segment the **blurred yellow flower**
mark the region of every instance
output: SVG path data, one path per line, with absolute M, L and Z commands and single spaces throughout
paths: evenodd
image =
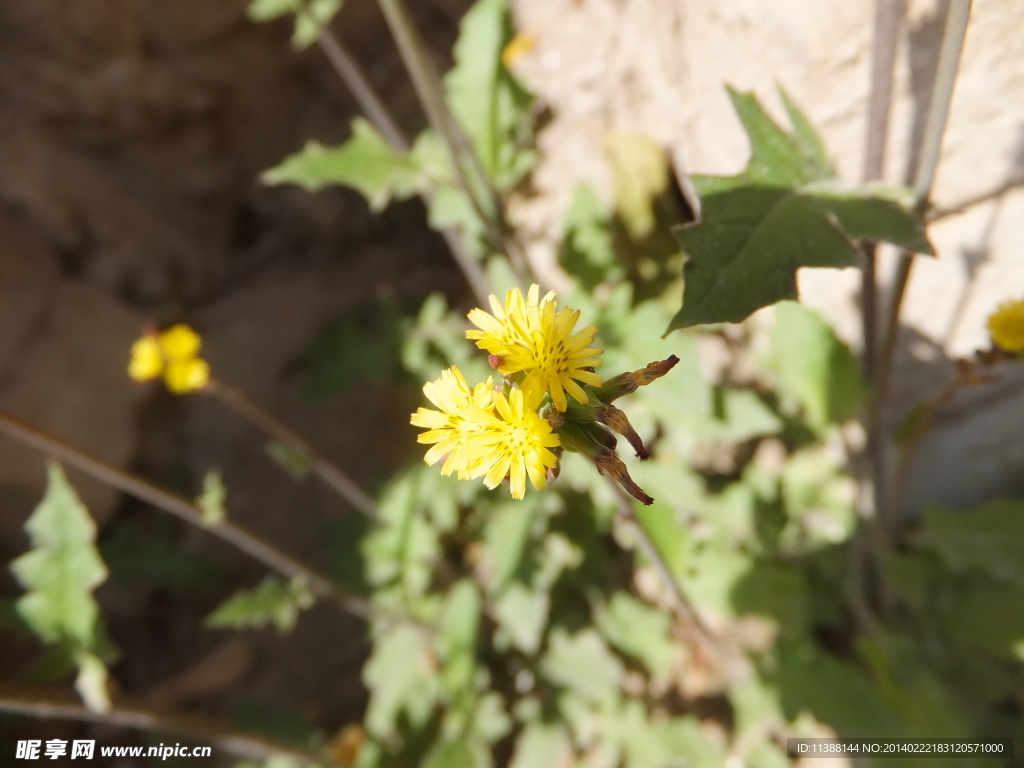
M 493 315 L 479 309 L 472 310 L 467 317 L 479 330 L 466 331 L 467 338 L 476 340 L 477 346 L 496 356 L 496 367 L 503 374 L 524 373 L 523 389 L 532 395 L 550 394 L 552 402 L 559 411 L 565 411 L 567 407 L 565 392 L 584 405 L 589 399 L 577 382 L 598 386 L 603 382 L 601 377 L 589 369 L 600 366 L 602 361 L 595 359 L 604 351 L 591 347 L 597 326 L 591 325 L 573 334 L 573 329 L 581 312 L 564 307 L 556 312 L 555 292 L 549 292 L 543 299 L 539 299 L 539 285 L 533 284 L 525 300 L 518 288 L 508 291 L 504 308 L 492 294 L 490 301 Z
M 197 355 L 201 348 L 201 338 L 190 326 L 179 324 L 161 333 L 147 333 L 132 345 L 128 373 L 134 381 L 148 381 L 163 376 L 167 388 L 176 394 L 184 394 L 202 389 L 209 382 L 209 365 Z
M 1017 300 L 1005 302 L 989 317 L 987 325 L 994 343 L 1006 351 L 1015 352 L 1024 351 L 1024 301 Z

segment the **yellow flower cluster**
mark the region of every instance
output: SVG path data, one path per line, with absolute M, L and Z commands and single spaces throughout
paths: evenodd
M 429 465 L 443 460 L 442 473 L 446 475 L 456 471 L 460 479 L 484 478 L 485 485 L 491 490 L 509 476 L 512 496 L 517 499 L 524 498 L 527 474 L 536 490 L 547 486 L 547 469 L 555 466 L 557 459 L 550 449 L 559 446 L 559 439 L 548 422 L 538 414 L 539 398 L 526 396 L 521 389 L 512 389 L 507 398 L 499 389 L 493 389 L 491 379 L 470 389 L 458 368 L 454 366 L 443 372 L 441 378 L 424 386 L 424 393 L 441 411 L 420 407 L 411 419 L 411 424 L 430 430 L 418 436 L 419 443 L 432 444 L 424 459 Z
M 549 292 L 543 299 L 539 299 L 539 285 L 533 284 L 525 300 L 518 288 L 508 291 L 503 308 L 493 294 L 490 298 L 493 315 L 479 309 L 472 310 L 468 316 L 470 321 L 480 329 L 467 331 L 466 336 L 497 358 L 497 368 L 502 374 L 526 373 L 521 387 L 532 395 L 542 395 L 547 392 L 558 411 L 567 409 L 566 391 L 582 405 L 588 402 L 588 397 L 576 381 L 599 387 L 604 381 L 590 369 L 602 365 L 596 358 L 604 351 L 590 347 L 597 328 L 593 324 L 573 334 L 573 329 L 580 314 L 579 310 L 564 308 L 556 312 L 555 292 Z
M 209 364 L 198 356 L 201 348 L 201 337 L 188 325 L 178 324 L 161 333 L 147 333 L 132 345 L 128 373 L 133 380 L 141 382 L 163 377 L 167 388 L 175 394 L 183 394 L 199 390 L 205 387 L 209 381 Z
M 508 477 L 513 498 L 524 498 L 527 476 L 537 490 L 546 487 L 548 471 L 556 466 L 560 439 L 540 410 L 547 395 L 556 410 L 565 411 L 568 405 L 565 392 L 584 405 L 589 398 L 578 382 L 599 386 L 603 380 L 591 370 L 600 364 L 601 350 L 590 348 L 596 329 L 595 325 L 572 333 L 580 312 L 565 308 L 558 311 L 553 291 L 540 298 L 538 285 L 531 286 L 526 297 L 516 288 L 507 293 L 504 307 L 492 294 L 490 298 L 493 315 L 475 308 L 468 317 L 480 330 L 469 330 L 466 335 L 490 354 L 491 365 L 504 375 L 502 386 L 494 389 L 490 380 L 471 389 L 456 366 L 443 372 L 441 378 L 424 386 L 424 393 L 440 410 L 421 408 L 412 416 L 411 423 L 429 430 L 419 436 L 419 442 L 433 444 L 424 459 L 429 465 L 442 461 L 443 474 L 457 473 L 462 480 L 482 477 L 487 488 L 493 488 Z
M 1011 352 L 1019 352 L 1024 351 L 1024 301 L 1017 300 L 1002 303 L 998 308 L 988 319 L 988 328 L 994 343 L 1004 350 Z

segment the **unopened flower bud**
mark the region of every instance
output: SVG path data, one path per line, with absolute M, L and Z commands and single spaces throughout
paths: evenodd
M 673 355 L 665 360 L 650 363 L 645 368 L 632 372 L 620 374 L 606 381 L 596 392 L 596 397 L 604 403 L 610 403 L 620 397 L 634 392 L 641 386 L 645 386 L 668 373 L 680 360 L 677 356 Z
M 609 403 L 599 410 L 598 420 L 625 438 L 633 448 L 637 457 L 643 461 L 648 459 L 651 455 L 636 432 L 633 428 L 624 412 Z
M 631 495 L 645 505 L 653 504 L 654 499 L 641 489 L 631 478 L 623 462 L 614 451 L 609 451 L 595 458 L 595 464 L 599 472 L 612 478 L 616 481 Z

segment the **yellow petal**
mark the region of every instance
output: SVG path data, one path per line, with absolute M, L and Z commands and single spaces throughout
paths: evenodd
M 202 389 L 209 382 L 209 366 L 205 361 L 196 358 L 179 361 L 173 361 L 168 364 L 165 374 L 165 383 L 169 390 L 176 394 L 184 394 Z
M 201 338 L 190 326 L 183 324 L 177 324 L 161 334 L 159 341 L 165 355 L 172 361 L 183 361 L 195 357 L 201 348 Z
M 128 368 L 128 374 L 133 380 L 141 382 L 151 380 L 159 376 L 163 372 L 164 360 L 160 346 L 156 338 L 150 335 L 146 335 L 137 340 L 131 347 L 131 356 Z

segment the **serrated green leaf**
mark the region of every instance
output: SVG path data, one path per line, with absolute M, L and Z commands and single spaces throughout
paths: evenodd
M 33 548 L 12 562 L 11 570 L 27 592 L 16 604 L 18 612 L 35 633 L 47 643 L 67 642 L 76 647 L 90 650 L 96 648 L 98 637 L 99 608 L 91 593 L 107 578 L 107 570 L 95 546 L 96 527 L 88 512 L 67 480 L 59 464 L 52 462 L 49 466 L 47 487 L 44 497 L 25 525 Z
M 475 648 L 481 613 L 481 596 L 475 584 L 470 578 L 459 580 L 448 592 L 441 610 L 437 648 L 439 659 L 445 664 L 442 676 L 445 687 L 449 693 L 457 696 L 471 689 L 473 673 L 476 667 Z
M 795 302 L 784 301 L 775 306 L 775 326 L 772 332 L 769 363 L 778 375 L 779 392 L 786 397 L 790 397 L 801 405 L 812 427 L 820 429 L 831 423 L 839 423 L 853 417 L 862 403 L 866 390 L 857 362 L 848 346 L 837 337 L 829 324 L 814 311 Z
M 545 677 L 553 683 L 567 688 L 585 699 L 594 703 L 605 702 L 616 696 L 624 671 L 622 663 L 608 648 L 598 633 L 592 628 L 585 629 L 574 635 L 569 635 L 563 628 L 554 628 L 550 634 L 547 651 L 541 660 L 540 668 Z
M 379 639 L 370 658 L 363 669 L 363 679 L 370 692 L 370 700 L 364 720 L 369 733 L 384 739 L 393 733 L 399 714 L 405 712 L 413 728 L 422 725 L 430 715 L 438 696 L 439 679 L 434 670 L 435 663 L 429 649 L 428 640 L 419 629 L 403 625 L 391 629 Z
M 655 224 L 654 200 L 664 192 L 668 184 L 668 165 L 664 149 L 649 137 L 643 134 L 613 131 L 606 135 L 603 143 L 604 151 L 612 170 L 617 212 L 630 236 L 636 241 L 642 240 L 650 234 Z
M 825 151 L 815 147 L 816 139 L 798 117 L 794 134 L 786 134 L 768 116 L 752 94 L 729 93 L 751 143 L 751 158 L 743 174 L 731 177 L 692 177 L 702 201 L 703 220 L 674 230 L 687 256 L 683 307 L 669 325 L 669 330 L 700 324 L 741 321 L 758 309 L 784 299 L 797 299 L 796 270 L 800 267 L 849 267 L 859 265 L 859 253 L 850 238 L 883 240 L 920 253 L 933 253 L 923 231 L 923 220 L 910 211 L 906 192 L 874 187 L 847 189 L 825 175 L 828 169 L 819 162 Z
M 261 628 L 271 623 L 283 634 L 291 632 L 301 611 L 310 608 L 316 601 L 302 577 L 296 577 L 286 584 L 275 576 L 268 576 L 259 586 L 251 590 L 241 590 L 220 606 L 206 618 L 206 626 L 216 628 Z
M 285 159 L 281 164 L 264 172 L 260 179 L 267 184 L 296 184 L 310 191 L 316 191 L 328 185 L 341 185 L 353 187 L 365 196 L 373 210 L 381 210 L 393 199 L 405 199 L 417 193 L 419 188 L 419 170 L 409 158 L 396 155 L 370 123 L 360 117 L 352 121 L 352 137 L 339 147 L 327 147 L 313 140 L 299 152 Z
M 226 499 L 226 489 L 222 481 L 221 473 L 216 470 L 207 473 L 204 478 L 202 494 L 197 498 L 196 503 L 202 513 L 202 520 L 204 525 L 211 526 L 221 523 L 226 517 L 225 503 Z
M 641 661 L 653 676 L 666 676 L 680 656 L 681 649 L 670 637 L 671 620 L 668 614 L 643 603 L 620 590 L 614 594 L 606 609 L 597 615 L 596 625 L 607 640 L 620 651 Z
M 779 87 L 779 93 L 793 129 L 790 137 L 795 143 L 801 155 L 804 166 L 803 177 L 810 179 L 824 179 L 833 178 L 836 174 L 830 162 L 822 139 L 806 116 L 785 89 Z
M 980 571 L 1024 590 L 1024 500 L 999 499 L 968 511 L 948 511 L 933 507 L 925 510 L 920 528 L 911 538 L 917 547 L 935 552 L 948 567 L 955 571 Z

